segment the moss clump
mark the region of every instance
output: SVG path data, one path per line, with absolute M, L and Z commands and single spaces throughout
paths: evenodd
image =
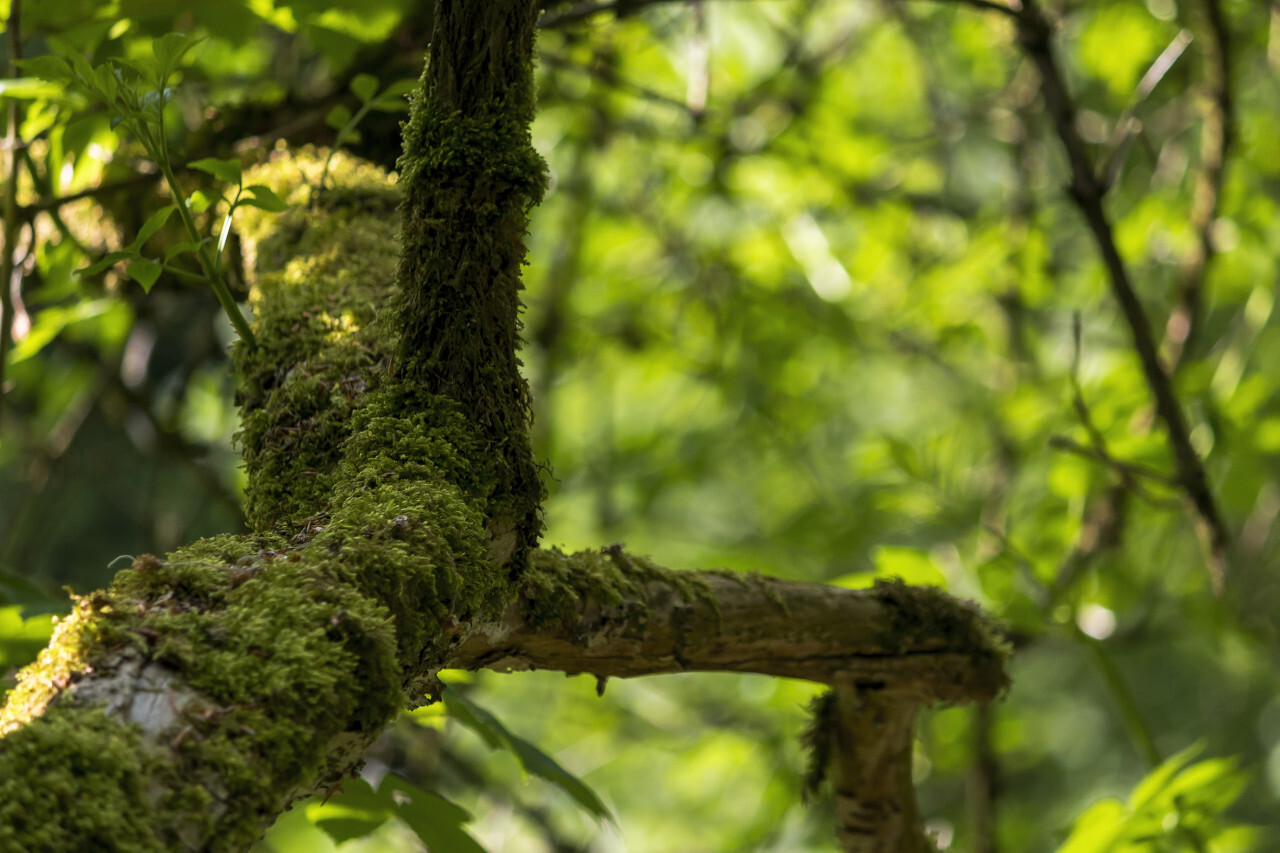
M 543 549 L 532 553 L 528 571 L 521 581 L 521 594 L 528 601 L 527 615 L 533 626 L 556 626 L 571 628 L 577 624 L 587 600 L 595 601 L 605 606 L 615 606 L 630 603 L 636 619 L 644 620 L 647 613 L 647 585 L 653 581 L 672 586 L 686 602 L 701 601 L 719 615 L 718 605 L 706 581 L 696 575 L 661 567 L 645 557 L 626 554 L 616 543 L 598 551 L 584 551 L 566 555 L 558 549 Z
M 1003 665 L 1011 651 L 1008 643 L 995 632 L 992 625 L 975 604 L 957 599 L 934 587 L 909 585 L 898 579 L 876 581 L 872 591 L 876 598 L 889 608 L 890 624 L 880 641 L 891 654 L 901 654 L 905 649 L 931 646 L 969 653 L 981 671 L 998 674 L 999 682 L 993 686 L 993 692 L 1008 687 Z
M 160 853 L 174 848 L 155 835 L 157 809 L 145 792 L 154 782 L 152 765 L 136 730 L 94 709 L 52 708 L 30 723 L 4 736 L 0 743 L 0 850 L 37 852 L 98 850 L 122 853 Z M 39 779 L 39 784 L 19 784 L 23 780 Z
M 378 308 L 393 301 L 399 238 L 395 211 L 401 197 L 385 174 L 338 156 L 330 176 L 336 187 L 308 205 L 308 181 L 318 181 L 321 160 L 307 154 L 280 159 L 246 177 L 265 184 L 299 205 L 272 221 L 255 214 L 244 223 L 246 255 L 258 264 L 251 296 L 258 348 L 237 347 L 236 364 L 243 385 L 237 399 L 241 409 L 241 429 L 237 435 L 249 474 L 245 509 L 252 528 L 263 531 L 300 524 L 301 520 L 326 511 L 343 442 L 351 434 L 353 413 L 362 405 L 366 395 L 388 383 L 393 366 L 394 332 L 389 319 Z
M 81 676 L 88 664 L 90 652 L 101 635 L 101 627 L 95 620 L 95 613 L 106 606 L 106 597 L 101 594 L 76 599 L 71 613 L 59 621 L 48 646 L 41 652 L 36 661 L 20 672 L 17 686 L 6 695 L 6 702 L 0 709 L 0 737 L 13 731 L 41 714 L 62 689 Z
M 147 555 L 119 574 L 110 589 L 81 600 L 39 662 L 23 672 L 0 721 L 22 739 L 0 741 L 0 762 L 15 761 L 49 721 L 89 712 L 78 703 L 100 701 L 117 673 L 127 709 L 137 671 L 179 688 L 169 720 L 143 737 L 155 754 L 142 756 L 122 725 L 101 729 L 138 757 L 119 772 L 146 779 L 155 801 L 132 806 L 136 791 L 123 781 L 119 796 L 102 794 L 103 810 L 144 815 L 146 828 L 128 836 L 161 839 L 158 848 L 239 849 L 249 845 L 293 798 L 335 785 L 358 764 L 360 754 L 440 662 L 460 623 L 495 618 L 514 594 L 504 566 L 495 565 L 489 512 L 511 466 L 455 399 L 430 390 L 396 365 L 393 322 L 376 308 L 393 297 L 397 245 L 392 207 L 397 197 L 386 181 L 356 170 L 349 186 L 340 167 L 335 188 L 314 210 L 289 212 L 270 228 L 250 222 L 248 250 L 265 268 L 253 285 L 259 348 L 238 351 L 243 421 L 240 437 L 249 471 L 248 513 L 257 534 L 206 539 L 159 559 Z M 297 198 L 284 184 L 312 167 L 291 159 L 251 178 Z M 78 842 L 51 843 L 48 850 L 123 849 L 115 841 L 98 843 L 90 826 Z M 0 803 L 23 785 L 45 789 L 25 775 L 0 775 Z M 69 781 L 66 798 L 99 797 L 97 774 L 85 783 Z M 340 201 L 356 203 L 355 211 L 325 206 Z

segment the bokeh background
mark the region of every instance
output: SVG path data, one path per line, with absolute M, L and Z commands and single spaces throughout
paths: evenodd
M 549 162 L 553 187 L 531 222 L 524 363 L 536 398 L 535 448 L 551 465 L 546 542 L 577 549 L 618 542 L 676 568 L 725 567 L 857 588 L 891 575 L 973 599 L 1009 626 L 1013 688 L 990 709 L 934 709 L 920 722 L 916 773 L 923 812 L 942 849 L 972 851 L 1261 851 L 1275 849 L 1280 766 L 1276 513 L 1280 512 L 1280 328 L 1274 315 L 1280 235 L 1280 4 L 1235 0 L 1060 0 L 1047 6 L 1083 140 L 1113 180 L 1105 210 L 1181 401 L 1233 539 L 1224 594 L 1214 595 L 1204 547 L 1095 246 L 1066 189 L 1071 173 L 1010 17 L 979 3 L 875 0 L 548 3 L 539 42 L 537 146 Z M 31 660 L 68 596 L 107 584 L 118 556 L 163 552 L 199 536 L 242 530 L 234 390 L 224 354 L 233 333 L 210 292 L 163 276 L 149 295 L 117 269 L 85 278 L 73 272 L 130 240 L 148 214 L 169 201 L 154 170 L 100 109 L 8 80 L 0 97 L 14 111 L 17 158 L 4 152 L 12 337 L 0 403 L 0 674 Z M 613 809 L 617 824 L 595 820 L 568 795 L 435 708 L 406 716 L 373 751 L 367 774 L 395 773 L 470 810 L 469 832 L 492 852 L 835 851 L 829 801 L 800 802 L 808 684 L 745 676 L 675 676 L 597 686 L 585 677 L 453 673 L 455 687 L 591 787 Z M 238 156 L 248 164 L 283 146 L 332 145 L 356 75 L 373 74 L 382 86 L 419 75 L 433 4 L 408 0 L 44 1 L 0 6 L 27 58 L 66 44 L 95 62 L 148 54 L 152 39 L 173 30 L 199 36 L 168 115 L 177 160 Z M 395 819 L 336 846 L 315 803 L 288 812 L 260 849 L 370 852 L 423 850 L 411 828 Z M 371 112 L 343 146 L 392 170 L 401 114 Z M 1203 296 L 1188 337 L 1177 320 L 1195 286 Z M 210 177 L 182 171 L 193 190 Z

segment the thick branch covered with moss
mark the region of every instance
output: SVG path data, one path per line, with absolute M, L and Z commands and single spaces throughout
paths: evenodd
M 614 547 L 568 555 L 552 549 L 536 552 L 518 598 L 495 624 L 485 626 L 448 654 L 449 667 L 511 670 L 544 669 L 622 678 L 673 672 L 747 672 L 808 680 L 844 688 L 897 696 L 914 703 L 989 701 L 1005 686 L 1004 644 L 976 608 L 932 588 L 880 581 L 871 589 L 852 590 L 725 571 L 673 571 Z
M 509 553 L 515 573 L 538 540 L 543 487 L 528 439 L 532 400 L 517 357 L 521 324 L 519 295 L 529 209 L 541 200 L 546 180 L 546 164 L 532 146 L 530 128 L 535 109 L 532 73 L 533 7 L 525 0 L 480 3 L 445 0 L 438 5 L 426 72 L 404 132 L 404 152 L 398 164 L 404 189 L 404 252 L 399 266 L 402 370 L 426 389 L 455 401 L 501 462 L 498 479 L 488 497 L 488 514 L 496 548 Z
M 160 558 L 145 554 L 103 591 L 80 598 L 37 663 L 23 671 L 0 716 L 0 850 L 63 851 L 243 850 L 300 797 L 334 790 L 359 769 L 364 751 L 400 709 L 437 689 L 436 673 L 446 666 L 555 669 L 621 676 L 688 670 L 749 671 L 812 679 L 861 697 L 856 708 L 893 707 L 890 718 L 859 712 L 850 717 L 874 741 L 880 728 L 893 735 L 893 779 L 902 778 L 916 708 L 931 701 L 989 700 L 1003 685 L 1002 652 L 979 613 L 936 592 L 889 584 L 859 592 L 718 573 L 675 573 L 615 547 L 576 556 L 536 548 L 542 487 L 528 443 L 529 393 L 518 371 L 519 293 L 527 212 L 543 191 L 543 163 L 530 146 L 532 12 L 527 0 L 441 1 L 430 64 L 409 120 L 399 187 L 373 168 L 338 158 L 331 189 L 311 197 L 322 167 L 317 157 L 280 158 L 251 177 L 296 205 L 278 220 L 249 217 L 243 225 L 258 346 L 236 351 L 251 535 L 206 539 Z M 896 809 L 901 845 L 874 849 L 916 851 L 920 837 L 910 787 L 874 807 Z

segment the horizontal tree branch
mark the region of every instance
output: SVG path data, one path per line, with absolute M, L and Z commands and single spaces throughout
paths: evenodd
M 535 554 L 533 578 L 520 599 L 507 608 L 500 623 L 485 625 L 452 652 L 445 665 L 465 669 L 523 670 L 544 669 L 622 678 L 675 672 L 742 672 L 803 679 L 851 690 L 871 690 L 920 703 L 990 701 L 1005 685 L 1003 643 L 975 607 L 932 588 L 880 581 L 869 589 L 857 590 L 722 571 L 682 572 L 663 569 L 616 546 L 568 555 L 553 550 Z M 541 608 L 551 594 L 572 601 L 569 611 L 548 619 Z

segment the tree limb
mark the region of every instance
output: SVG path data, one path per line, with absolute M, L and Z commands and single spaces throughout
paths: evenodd
M 674 672 L 742 672 L 803 679 L 851 690 L 891 695 L 912 703 L 991 701 L 1005 685 L 1002 644 L 975 608 L 935 590 L 882 581 L 870 589 L 853 590 L 731 572 L 666 570 L 615 545 L 605 549 L 568 555 L 553 550 L 536 553 L 522 598 L 507 607 L 500 621 L 483 626 L 448 655 L 448 667 L 505 671 L 541 669 L 623 678 Z

